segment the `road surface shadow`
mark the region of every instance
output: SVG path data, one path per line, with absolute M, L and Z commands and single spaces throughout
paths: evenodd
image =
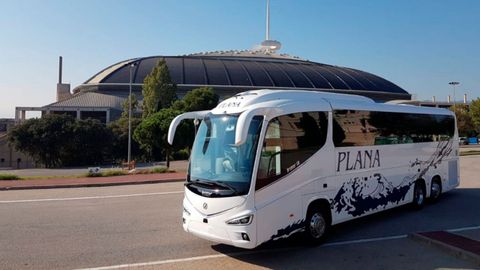
M 213 245 L 212 249 L 244 262 L 273 269 L 280 268 L 300 268 L 300 265 L 295 265 L 290 262 L 303 261 L 305 267 L 309 268 L 314 266 L 313 262 L 319 263 L 323 260 L 335 261 L 344 267 L 349 267 L 351 263 L 366 263 L 369 269 L 376 265 L 384 265 L 374 260 L 379 254 L 392 256 L 392 260 L 404 261 L 402 269 L 416 269 L 404 265 L 414 257 L 431 253 L 432 259 L 428 265 L 417 265 L 417 267 L 425 267 L 433 269 L 440 267 L 469 267 L 467 262 L 454 258 L 440 252 L 423 246 L 406 239 L 393 241 L 403 241 L 409 244 L 397 247 L 387 246 L 383 247 L 387 242 L 376 242 L 372 244 L 365 244 L 357 245 L 347 244 L 339 246 L 322 246 L 312 247 L 305 244 L 301 234 L 296 234 L 289 238 L 265 243 L 251 251 L 221 244 Z M 333 226 L 325 243 L 336 243 L 345 241 L 402 235 L 423 231 L 433 231 L 475 226 L 480 225 L 480 189 L 456 189 L 442 195 L 441 200 L 435 203 L 428 203 L 422 210 L 414 210 L 408 205 L 392 209 L 360 218 Z M 325 254 L 336 254 L 341 250 L 348 250 L 344 255 L 341 251 L 335 258 L 325 256 Z M 331 269 L 338 268 L 339 264 L 334 264 Z M 438 256 L 438 252 L 446 256 Z M 410 257 L 406 261 L 404 257 Z M 359 252 L 358 256 L 353 254 Z M 391 250 L 395 250 L 394 255 Z

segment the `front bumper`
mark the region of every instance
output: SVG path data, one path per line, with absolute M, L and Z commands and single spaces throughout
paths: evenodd
M 183 211 L 183 227 L 185 231 L 204 239 L 212 241 L 242 248 L 251 249 L 256 247 L 256 231 L 255 216 L 249 225 L 230 225 L 225 223 L 226 221 L 231 219 L 234 215 L 239 213 L 235 208 L 216 215 L 207 216 L 200 213 L 186 200 L 184 200 L 184 208 L 189 212 Z

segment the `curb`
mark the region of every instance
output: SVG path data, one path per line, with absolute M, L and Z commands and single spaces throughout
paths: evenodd
M 159 183 L 182 182 L 186 180 L 183 178 L 181 179 L 175 179 L 153 180 L 138 181 L 126 182 L 115 182 L 93 183 L 84 183 L 74 184 L 56 185 L 22 186 L 4 187 L 0 187 L 0 191 L 17 190 L 27 190 L 46 189 L 69 188 L 97 187 L 117 186 L 128 185 L 156 184 Z
M 480 265 L 480 255 L 471 252 L 454 246 L 448 244 L 422 235 L 419 233 L 412 233 L 414 234 L 409 234 L 408 237 L 416 241 L 422 242 L 429 245 L 434 246 L 458 258 L 469 260 L 479 265 Z

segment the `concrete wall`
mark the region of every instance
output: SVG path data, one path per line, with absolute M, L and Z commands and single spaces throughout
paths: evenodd
M 70 91 L 70 84 L 57 83 L 57 91 L 56 100 L 57 102 L 65 100 L 71 97 L 72 97 L 72 95 Z
M 22 153 L 15 150 L 8 146 L 6 139 L 0 138 L 0 168 L 5 169 L 15 169 L 36 168 L 35 163 L 32 158 Z
M 6 124 L 8 130 L 0 132 L 0 168 L 5 169 L 15 169 L 34 168 L 36 164 L 35 163 L 32 158 L 22 153 L 17 151 L 9 146 L 7 138 L 7 133 L 10 128 L 14 126 L 14 119 L 0 119 L 0 125 Z

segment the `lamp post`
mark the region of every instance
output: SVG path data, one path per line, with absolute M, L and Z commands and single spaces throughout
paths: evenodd
M 131 65 L 130 63 L 129 82 L 129 98 L 128 121 L 128 148 L 127 161 L 128 167 L 130 170 L 131 154 L 131 124 L 132 104 L 132 88 L 133 72 L 134 68 L 136 65 L 136 63 L 132 63 Z
M 450 84 L 448 85 L 452 85 L 453 89 L 453 104 L 454 110 L 456 113 L 456 96 L 455 94 L 456 90 L 456 86 L 460 84 L 459 82 L 453 81 L 448 83 Z

